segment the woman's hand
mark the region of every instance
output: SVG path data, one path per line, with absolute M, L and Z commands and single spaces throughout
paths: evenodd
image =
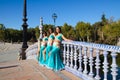
M 63 34 L 62 37 L 65 41 L 74 41 L 69 39 L 67 39 L 66 36 L 65 38 Z
M 37 56 L 39 56 L 40 51 L 37 51 Z

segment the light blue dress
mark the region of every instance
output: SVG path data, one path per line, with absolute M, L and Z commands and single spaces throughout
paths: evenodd
M 43 54 L 43 52 L 46 47 L 46 45 L 45 47 L 42 43 L 40 49 L 39 61 L 38 61 L 40 65 L 43 65 L 41 66 L 45 65 L 45 63 L 46 57 L 44 52 Z M 45 37 L 41 40 L 44 41 L 48 41 L 48 39 L 49 38 Z
M 52 49 L 52 45 L 50 45 L 49 40 L 49 39 L 54 40 L 54 36 L 55 35 L 51 34 L 48 39 L 48 41 L 46 49 L 46 63 L 45 61 L 46 65 L 48 64 L 48 60 L 49 56 L 48 55 L 49 53 Z
M 59 48 L 55 42 L 53 44 L 52 50 L 50 51 L 50 55 L 48 61 L 47 67 L 54 70 L 54 71 L 58 71 L 64 69 L 64 65 L 62 60 L 60 56 L 60 46 Z M 58 34 L 60 35 L 55 36 L 55 39 L 59 40 L 61 43 L 62 39 L 62 34 Z

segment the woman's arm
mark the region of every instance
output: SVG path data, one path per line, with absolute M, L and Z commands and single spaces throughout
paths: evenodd
M 73 41 L 69 39 L 67 39 L 66 36 L 65 38 L 63 34 L 62 37 L 65 41 Z
M 41 46 L 40 41 L 39 39 L 38 42 L 38 46 L 37 55 L 39 55 L 40 49 L 40 44 Z

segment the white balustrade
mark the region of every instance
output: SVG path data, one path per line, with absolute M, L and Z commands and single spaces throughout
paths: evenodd
M 75 41 L 69 42 L 63 41 L 62 43 L 64 47 L 64 52 L 63 50 L 64 56 L 63 54 L 64 60 L 65 67 L 66 66 L 68 67 L 65 69 L 71 72 L 84 80 L 102 80 L 100 79 L 104 80 L 108 80 L 109 77 L 106 76 L 111 75 L 107 73 L 110 72 L 111 72 L 112 78 L 113 80 L 117 80 L 117 74 L 118 76 L 116 58 L 118 53 L 119 55 L 120 51 L 120 46 L 116 46 L 101 44 L 89 43 L 85 42 L 81 42 Z M 109 64 L 108 61 L 108 52 L 110 53 L 112 58 L 112 62 L 111 66 L 107 65 Z M 105 61 L 100 60 L 100 56 L 103 56 L 104 60 Z M 100 71 L 104 73 L 105 74 L 100 74 Z M 67 50 L 66 52 L 66 48 L 67 46 Z M 95 59 L 94 61 L 94 57 L 96 57 Z M 103 66 L 102 64 L 103 62 Z
M 100 52 L 97 48 L 96 53 L 96 61 L 95 59 L 96 63 L 95 62 L 96 67 L 95 65 L 96 70 L 96 74 L 95 78 L 96 80 L 100 80 L 101 79 L 99 75 L 100 63 L 99 53 L 100 55 L 99 51 Z
M 111 68 L 112 74 L 111 72 L 113 79 L 111 80 L 118 80 L 116 79 L 117 73 L 117 69 L 116 58 L 117 54 L 114 52 L 113 51 L 111 55 L 112 57 L 112 66 L 111 64 L 112 70 Z
M 93 73 L 93 49 L 91 47 L 89 51 L 90 51 L 89 54 L 90 52 L 89 60 L 90 70 L 89 74 L 92 78 L 94 74 Z
M 107 58 L 108 52 L 106 51 L 103 52 L 104 58 L 103 66 L 104 76 L 104 80 L 107 80 L 107 76 L 108 68 L 108 62 Z
M 82 72 L 82 46 L 79 46 L 79 67 L 78 71 Z
M 83 73 L 86 74 L 88 73 L 87 68 L 87 62 L 88 64 L 87 59 L 87 49 L 88 48 L 84 47 L 84 69 Z
M 63 44 L 64 49 L 63 52 L 63 56 L 64 60 L 63 58 L 63 63 L 66 64 L 66 44 Z
M 75 61 L 74 69 L 77 70 L 77 47 L 78 46 L 74 45 L 74 63 Z
M 71 47 L 70 58 L 71 62 L 70 67 L 73 68 L 73 45 L 71 45 Z
M 67 55 L 66 53 L 67 57 L 67 64 L 66 64 L 69 68 L 69 54 L 70 56 L 69 52 L 70 54 L 69 49 L 69 44 L 67 44 Z

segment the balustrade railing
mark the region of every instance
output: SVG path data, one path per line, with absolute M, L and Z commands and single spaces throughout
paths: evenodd
M 76 41 L 68 42 L 64 41 L 62 42 L 63 48 L 63 61 L 65 65 L 65 69 L 70 72 L 71 72 L 81 78 L 85 80 L 110 80 L 109 78 L 111 75 L 111 80 L 117 80 L 118 71 L 118 67 L 116 61 L 117 54 L 119 54 L 120 52 L 120 46 L 116 46 L 101 44 L 90 43 L 84 42 L 80 42 Z M 111 62 L 108 61 L 111 60 Z

